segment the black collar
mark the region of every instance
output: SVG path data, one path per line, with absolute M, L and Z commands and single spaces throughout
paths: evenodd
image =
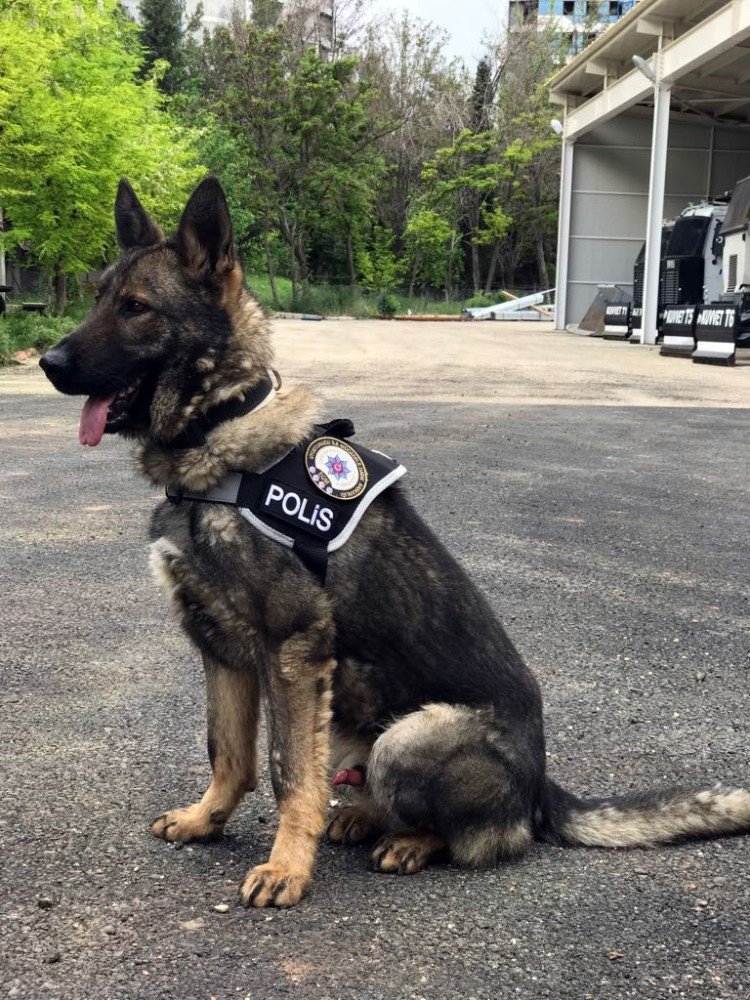
M 181 450 L 200 447 L 206 444 L 207 435 L 222 423 L 247 415 L 260 408 L 275 392 L 274 383 L 270 376 L 266 376 L 242 397 L 234 398 L 218 404 L 191 420 L 182 432 L 175 437 L 164 443 L 164 447 Z

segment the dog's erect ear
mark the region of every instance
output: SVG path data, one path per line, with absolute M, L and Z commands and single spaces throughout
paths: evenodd
M 203 278 L 232 269 L 234 265 L 234 254 L 232 224 L 225 196 L 219 181 L 213 177 L 208 177 L 200 183 L 191 196 L 182 215 L 176 236 L 177 250 L 184 263 L 196 277 Z
M 123 250 L 127 250 L 158 245 L 164 239 L 162 231 L 151 219 L 144 209 L 127 179 L 123 178 L 119 181 L 115 204 L 115 216 L 116 232 L 118 243 Z

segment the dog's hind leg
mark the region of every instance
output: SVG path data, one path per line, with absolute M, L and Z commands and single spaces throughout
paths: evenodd
M 225 668 L 204 655 L 207 697 L 208 733 L 208 752 L 212 770 L 212 780 L 201 800 L 185 808 L 168 811 L 152 823 L 152 833 L 166 840 L 185 842 L 211 838 L 218 835 L 245 792 L 255 788 L 257 781 L 257 735 L 259 708 L 259 687 L 255 675 L 249 670 Z
M 410 874 L 423 868 L 434 856 L 447 850 L 453 860 L 461 864 L 484 865 L 521 856 L 532 844 L 529 795 L 524 777 L 523 749 L 516 747 L 495 720 L 494 709 L 433 703 L 396 721 L 375 742 L 368 766 L 368 788 L 377 809 L 387 818 L 388 833 L 376 844 L 372 856 L 375 869 Z
M 365 784 L 365 773 L 374 740 L 344 734 L 339 729 L 333 728 L 331 742 L 331 772 L 334 777 L 334 796 L 345 789 L 344 800 L 329 810 L 326 838 L 333 843 L 356 844 L 374 839 L 384 829 L 384 825 L 373 803 Z M 358 783 L 349 791 L 347 787 L 354 784 L 350 777 L 358 777 Z M 336 783 L 339 778 L 343 779 L 341 784 Z

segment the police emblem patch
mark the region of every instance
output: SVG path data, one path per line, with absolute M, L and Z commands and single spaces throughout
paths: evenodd
M 366 489 L 368 482 L 367 470 L 361 458 L 354 448 L 346 442 L 334 437 L 320 437 L 311 442 L 306 451 L 305 460 L 306 472 L 313 483 L 323 494 L 337 499 L 350 500 L 358 498 Z

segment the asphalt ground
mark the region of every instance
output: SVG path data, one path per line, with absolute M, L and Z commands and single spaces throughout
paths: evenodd
M 197 798 L 207 781 L 202 670 L 147 572 L 146 523 L 159 495 L 135 475 L 126 444 L 108 439 L 95 451 L 79 448 L 76 431 L 80 402 L 52 395 L 31 366 L 0 373 L 0 662 L 0 995 L 28 998 L 295 998 L 380 1000 L 466 998 L 750 998 L 750 838 L 724 839 L 650 851 L 565 850 L 540 845 L 520 863 L 480 872 L 440 865 L 408 878 L 370 872 L 366 849 L 322 845 L 311 894 L 293 911 L 245 911 L 233 903 L 238 880 L 271 849 L 276 816 L 267 771 L 219 843 L 174 848 L 148 834 L 151 817 Z M 325 391 L 331 416 L 352 415 L 362 440 L 403 460 L 413 501 L 483 588 L 542 683 L 546 701 L 550 774 L 579 794 L 607 794 L 667 783 L 748 782 L 748 652 L 750 648 L 748 462 L 747 369 L 706 374 L 712 397 L 695 405 L 700 390 L 685 389 L 677 401 L 654 385 L 650 406 L 626 406 L 610 375 L 643 350 L 539 334 L 554 373 L 569 365 L 570 352 L 586 352 L 588 394 L 553 392 L 529 406 L 537 391 L 512 374 L 494 399 L 484 367 L 471 368 L 471 340 L 456 326 L 456 349 L 464 366 L 457 384 L 444 354 L 427 361 L 418 379 L 397 369 L 399 333 L 357 380 L 345 324 L 331 324 L 295 352 L 295 327 L 280 334 L 288 375 L 303 374 Z M 314 338 L 339 355 L 317 364 Z M 679 387 L 683 362 L 672 360 L 668 377 Z

